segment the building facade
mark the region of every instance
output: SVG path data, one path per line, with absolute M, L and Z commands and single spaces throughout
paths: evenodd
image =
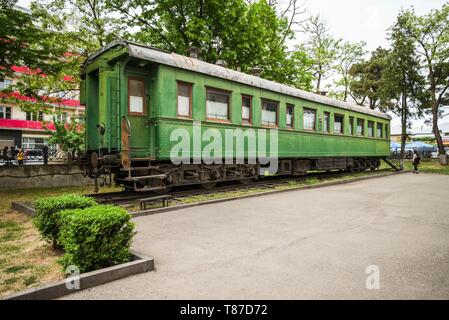
M 72 96 L 68 99 L 61 99 L 55 104 L 51 110 L 50 114 L 44 114 L 41 110 L 35 113 L 25 112 L 21 109 L 19 105 L 12 103 L 2 103 L 0 100 L 0 150 L 6 146 L 10 147 L 13 146 L 17 148 L 23 147 L 25 149 L 41 149 L 45 140 L 50 135 L 46 133 L 45 126 L 50 130 L 54 130 L 54 118 L 63 123 L 69 121 L 74 117 L 81 117 L 84 113 L 84 106 L 82 106 L 76 96 Z M 17 67 L 15 71 L 15 78 L 9 79 L 0 79 L 0 90 L 5 89 L 15 83 L 20 76 L 22 69 Z M 16 98 L 26 100 L 29 98 L 15 95 Z

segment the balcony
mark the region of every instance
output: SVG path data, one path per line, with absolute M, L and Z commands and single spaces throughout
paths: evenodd
M 45 130 L 42 123 L 43 122 L 37 121 L 18 120 L 10 119 L 0 119 L 0 129 L 24 130 L 46 131 Z M 47 123 L 47 128 L 52 131 L 55 130 L 55 126 L 52 122 L 51 123 Z

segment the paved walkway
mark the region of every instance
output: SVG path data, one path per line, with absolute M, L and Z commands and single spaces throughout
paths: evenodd
M 392 298 L 397 299 L 434 298 L 449 299 L 449 176 L 437 175 L 415 175 L 411 173 L 323 188 L 290 192 L 187 209 L 134 219 L 139 230 L 132 248 L 155 258 L 156 271 L 127 278 L 71 295 L 65 298 L 82 299 L 340 299 L 355 299 Z M 380 290 L 366 289 L 366 267 L 375 264 L 380 270 Z

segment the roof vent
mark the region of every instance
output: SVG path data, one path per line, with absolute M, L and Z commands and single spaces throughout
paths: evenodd
M 319 91 L 317 92 L 319 95 L 326 96 L 327 96 L 328 92 L 329 91 Z
M 193 46 L 192 46 L 188 48 L 187 51 L 189 54 L 190 58 L 199 59 L 199 55 L 201 51 L 201 49 L 197 47 Z
M 216 61 L 216 65 L 224 67 L 226 66 L 226 64 L 225 60 L 221 59 L 219 59 Z
M 255 76 L 260 77 L 262 69 L 259 66 L 255 66 L 251 69 L 250 73 Z

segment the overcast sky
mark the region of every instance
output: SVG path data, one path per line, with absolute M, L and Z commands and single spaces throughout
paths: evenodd
M 386 31 L 395 21 L 398 14 L 402 8 L 406 9 L 413 6 L 419 16 L 427 13 L 432 9 L 441 8 L 447 0 L 342 0 L 338 1 L 334 0 L 305 0 L 309 13 L 314 14 L 320 14 L 328 24 L 333 35 L 342 38 L 347 41 L 356 42 L 363 40 L 367 43 L 368 50 L 373 50 L 380 46 L 387 46 Z
M 314 15 L 319 14 L 327 23 L 332 34 L 336 37 L 342 38 L 346 41 L 354 42 L 365 41 L 367 44 L 367 50 L 371 51 L 380 46 L 387 47 L 386 30 L 393 25 L 400 10 L 409 8 L 413 6 L 417 14 L 422 15 L 427 14 L 430 10 L 440 8 L 449 0 L 304 0 L 307 11 L 304 18 L 312 14 Z M 398 119 L 394 119 L 392 123 L 393 127 L 392 132 L 399 131 L 399 123 Z M 414 121 L 413 127 L 419 130 L 423 127 L 423 121 Z M 19 0 L 18 4 L 27 8 L 31 0 Z M 449 122 L 449 117 L 447 117 L 443 122 Z M 286 2 L 289 0 L 280 0 L 280 2 Z

